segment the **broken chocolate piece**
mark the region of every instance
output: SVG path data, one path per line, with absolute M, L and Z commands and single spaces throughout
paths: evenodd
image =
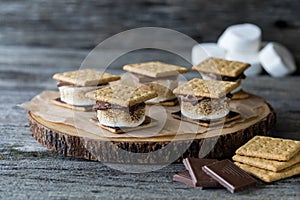
M 218 182 L 228 190 L 232 193 L 240 191 L 253 186 L 256 185 L 257 181 L 246 172 L 227 159 L 225 160 L 219 161 L 202 167 L 203 171 L 208 175 Z
M 247 78 L 245 77 L 247 76 L 243 73 L 242 73 L 239 75 L 235 77 L 225 76 L 218 75 L 214 73 L 210 73 L 202 72 L 200 73 L 203 74 L 207 76 L 208 77 L 209 77 L 214 80 L 218 80 L 222 79 L 222 81 L 229 81 L 234 82 L 239 80 Z
M 222 186 L 219 183 L 202 171 L 202 167 L 208 164 L 211 164 L 216 162 L 219 160 L 213 159 L 209 159 L 191 158 L 187 158 L 183 160 L 183 162 L 186 168 L 189 172 L 192 179 L 192 181 L 195 187 L 196 186 L 206 188 L 218 188 Z
M 192 187 L 195 187 L 193 183 L 190 175 L 188 171 L 189 170 L 185 170 L 183 171 L 178 173 L 173 176 L 173 181 L 179 182 Z M 197 187 L 195 188 L 202 189 L 202 187 L 201 187 Z

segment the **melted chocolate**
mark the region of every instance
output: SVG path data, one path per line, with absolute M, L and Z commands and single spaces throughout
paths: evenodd
M 202 97 L 190 95 L 179 95 L 180 99 L 186 102 L 189 102 L 194 106 L 200 102 L 205 99 L 212 99 L 208 97 Z M 228 98 L 232 98 L 233 95 L 231 93 L 227 93 L 229 94 L 226 94 L 227 99 Z
M 95 111 L 100 110 L 117 109 L 129 112 L 130 115 L 134 114 L 135 111 L 140 108 L 144 108 L 145 107 L 145 103 L 144 102 L 139 104 L 134 105 L 129 107 L 125 107 L 115 104 L 111 104 L 107 102 L 103 101 L 96 101 L 96 103 L 93 107 L 93 108 Z
M 243 74 L 245 73 L 240 74 L 240 75 L 236 77 L 222 76 L 222 80 L 225 81 L 230 81 L 234 82 L 241 79 L 245 79 L 247 77 Z
M 60 81 L 57 83 L 57 87 L 68 86 L 76 86 L 72 83 L 64 82 L 62 81 Z
M 241 79 L 245 79 L 246 77 L 244 73 L 242 73 L 239 75 L 235 77 L 224 76 L 213 74 L 215 73 L 211 73 L 201 72 L 202 73 L 214 80 L 218 80 L 221 77 L 222 80 L 225 81 L 230 81 L 234 82 L 239 80 Z

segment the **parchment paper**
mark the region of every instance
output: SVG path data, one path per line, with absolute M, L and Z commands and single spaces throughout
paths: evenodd
M 46 120 L 51 122 L 68 124 L 77 128 L 100 136 L 110 138 L 125 137 L 158 137 L 163 136 L 189 133 L 196 134 L 202 134 L 215 127 L 206 128 L 191 123 L 178 120 L 172 118 L 171 113 L 179 110 L 179 106 L 173 107 L 151 106 L 147 106 L 147 114 L 160 122 L 157 126 L 121 134 L 114 134 L 102 129 L 91 122 L 90 121 L 91 118 L 96 116 L 95 112 L 84 112 L 76 111 L 51 104 L 51 100 L 59 97 L 59 93 L 55 91 L 45 91 L 35 97 L 30 101 L 22 104 L 19 106 Z M 252 96 L 248 99 L 244 100 L 237 100 L 231 101 L 230 106 L 232 110 L 241 114 L 241 118 L 232 122 L 224 124 L 225 128 L 244 121 L 257 115 L 255 109 L 262 106 L 264 102 L 264 100 L 258 97 Z M 216 127 L 220 129 L 220 126 Z

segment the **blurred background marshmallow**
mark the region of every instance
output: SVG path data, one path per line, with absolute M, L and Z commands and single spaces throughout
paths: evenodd
M 225 30 L 217 40 L 217 43 L 201 43 L 192 47 L 192 64 L 195 65 L 209 57 L 224 58 L 228 60 L 244 62 L 251 64 L 251 66 L 244 72 L 246 76 L 256 76 L 262 73 L 264 69 L 269 74 L 274 77 L 282 77 L 294 73 L 297 68 L 293 55 L 287 48 L 280 44 L 275 42 L 267 43 L 269 42 L 262 42 L 262 29 L 254 24 L 245 23 L 241 24 L 232 25 L 225 29 Z
M 217 44 L 221 47 L 231 52 L 236 52 L 241 53 L 239 52 L 248 53 L 254 53 L 258 52 L 261 45 L 261 37 L 262 33 L 260 28 L 254 24 L 250 24 L 246 23 L 247 24 L 240 24 L 229 26 L 219 38 Z
M 280 44 L 279 43 L 271 42 L 264 47 L 259 54 L 259 58 L 261 63 L 264 68 L 271 76 L 278 77 L 282 77 L 292 73 L 295 72 L 296 68 L 295 60 L 294 60 L 293 56 L 287 48 Z

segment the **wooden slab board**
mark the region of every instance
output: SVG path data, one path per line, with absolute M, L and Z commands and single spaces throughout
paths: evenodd
M 114 138 L 107 138 L 77 129 L 72 126 L 60 123 L 55 123 L 47 121 L 29 112 L 28 117 L 33 136 L 37 141 L 59 153 L 69 156 L 104 162 L 119 163 L 146 163 L 157 164 L 156 159 L 151 156 L 147 157 L 147 153 L 157 151 L 168 145 L 168 149 L 160 154 L 156 154 L 161 162 L 165 163 L 169 163 L 172 156 L 176 152 L 184 145 L 189 145 L 185 152 L 176 160 L 180 162 L 183 157 L 198 157 L 203 143 L 207 145 L 212 144 L 212 148 L 206 156 L 208 158 L 229 158 L 234 155 L 235 150 L 256 135 L 269 135 L 275 124 L 275 114 L 270 106 L 266 102 L 264 105 L 257 109 L 258 116 L 241 123 L 225 128 L 220 131 L 210 130 L 204 134 L 191 135 L 187 134 L 181 134 L 176 136 L 172 135 L 168 135 L 159 137 L 139 138 L 122 137 Z M 121 149 L 127 152 L 136 153 L 145 153 L 143 159 L 128 158 L 128 154 L 121 153 L 116 149 Z

